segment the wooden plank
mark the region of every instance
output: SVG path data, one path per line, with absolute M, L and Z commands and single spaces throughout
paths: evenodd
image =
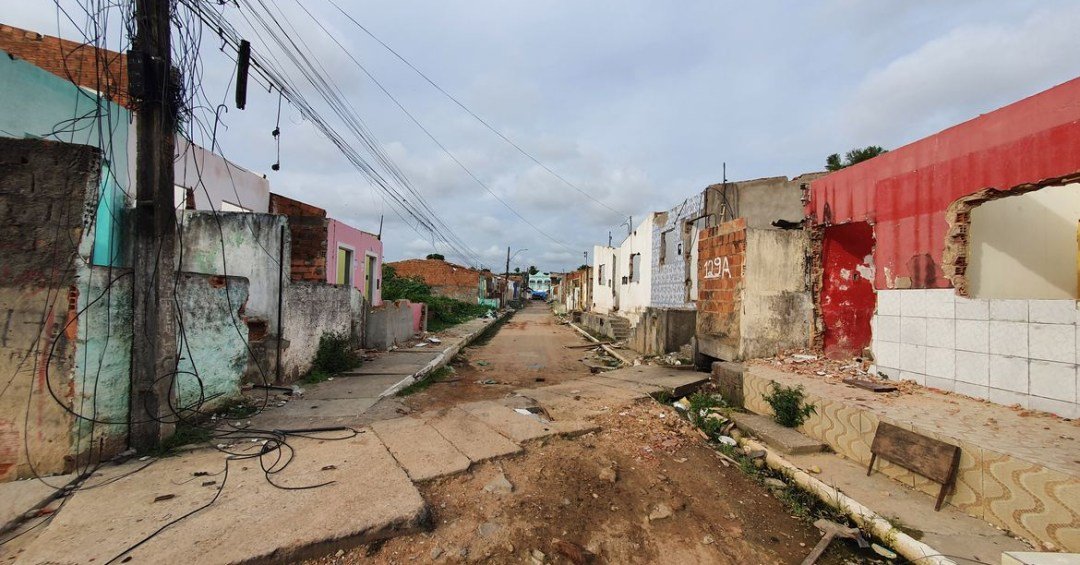
M 942 484 L 935 509 L 940 509 L 945 496 L 952 487 L 955 480 L 960 457 L 960 447 L 918 434 L 884 422 L 879 422 L 871 448 L 872 455 L 867 474 L 872 473 L 874 463 L 879 456 L 897 465 Z
M 890 392 L 898 390 L 895 386 L 868 380 L 849 377 L 842 380 L 843 383 L 876 392 Z

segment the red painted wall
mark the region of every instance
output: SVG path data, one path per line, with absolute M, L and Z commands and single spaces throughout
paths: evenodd
M 876 305 L 876 294 L 871 280 L 866 276 L 871 267 L 866 260 L 874 251 L 874 230 L 867 222 L 854 222 L 825 228 L 822 250 L 822 258 L 824 269 L 820 301 L 821 313 L 825 327 L 823 345 L 826 356 L 833 358 L 845 358 L 859 355 L 864 348 L 871 344 L 871 321 Z
M 939 271 L 946 233 L 945 210 L 952 201 L 986 188 L 1010 189 L 1019 185 L 1080 173 L 1080 77 L 1058 86 L 857 165 L 812 181 L 807 212 L 819 226 L 866 221 L 873 223 L 876 238 L 875 259 L 876 268 L 875 288 L 891 288 L 896 277 L 911 277 L 913 288 L 942 288 L 951 286 Z

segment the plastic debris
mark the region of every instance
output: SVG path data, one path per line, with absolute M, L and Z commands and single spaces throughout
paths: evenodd
M 737 441 L 729 436 L 720 436 L 716 439 L 722 444 L 728 446 L 733 447 L 737 446 Z
M 685 412 L 689 410 L 691 406 L 689 400 L 685 397 L 684 397 L 673 403 L 674 407 L 679 410 Z

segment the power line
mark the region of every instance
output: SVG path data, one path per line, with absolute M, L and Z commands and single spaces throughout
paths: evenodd
M 545 164 L 497 129 L 465 105 L 457 98 L 444 89 L 389 45 L 375 35 L 341 7 L 333 0 L 326 0 L 332 5 L 350 21 L 441 93 L 484 126 L 527 158 L 565 184 L 594 202 L 614 213 L 624 217 L 629 216 L 624 212 L 618 210 L 598 199 L 574 184 Z

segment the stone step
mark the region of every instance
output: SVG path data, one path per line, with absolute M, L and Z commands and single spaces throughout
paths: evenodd
M 731 417 L 741 431 L 759 438 L 772 447 L 786 454 L 803 454 L 820 452 L 825 450 L 825 445 L 803 434 L 797 430 L 779 425 L 769 417 L 748 413 L 733 413 Z

